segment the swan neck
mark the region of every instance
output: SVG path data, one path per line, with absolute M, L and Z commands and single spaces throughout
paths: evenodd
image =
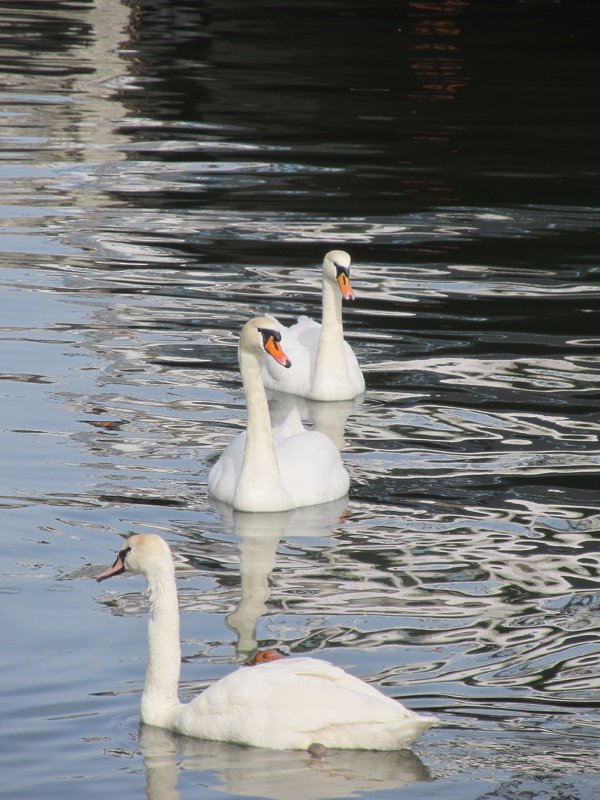
M 150 615 L 148 627 L 148 662 L 145 683 L 142 698 L 142 720 L 150 724 L 165 727 L 174 708 L 179 706 L 178 689 L 181 661 L 179 609 L 174 568 L 172 562 L 157 572 L 148 576 L 150 605 Z
M 289 506 L 290 499 L 284 486 L 279 467 L 274 443 L 269 409 L 261 373 L 261 362 L 255 354 L 241 349 L 239 358 L 243 384 L 247 405 L 247 421 L 244 457 L 233 507 L 243 510 L 255 510 L 257 502 L 266 510 L 280 510 Z
M 337 285 L 332 285 L 330 281 L 324 279 L 322 287 L 322 326 L 323 330 L 327 330 L 338 335 L 343 339 L 342 304 L 342 297 Z
M 342 315 L 342 296 L 337 286 L 332 286 L 329 281 L 324 280 L 322 295 L 322 323 L 315 363 L 315 369 L 312 387 L 313 394 L 318 399 L 326 399 L 327 387 L 333 383 L 344 385 L 349 381 L 345 351 Z
M 242 350 L 240 354 L 240 365 L 243 385 L 247 406 L 247 427 L 245 460 L 248 455 L 252 456 L 257 451 L 269 454 L 276 463 L 269 409 L 266 394 L 262 380 L 260 363 L 253 353 L 249 353 Z

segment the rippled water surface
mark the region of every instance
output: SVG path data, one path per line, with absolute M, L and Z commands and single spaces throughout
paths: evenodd
M 1 601 L 4 638 L 0 668 L 0 795 L 12 798 L 148 797 L 152 800 L 231 797 L 288 798 L 595 798 L 600 748 L 600 517 L 598 109 L 592 98 L 598 75 L 597 8 L 593 2 L 498 2 L 296 3 L 183 0 L 47 2 L 5 4 L 0 11 L 0 197 Z M 146 654 L 144 581 L 134 576 L 98 586 L 91 579 L 131 532 L 160 532 L 172 545 L 178 568 L 183 640 L 182 697 L 189 698 L 259 647 L 277 645 L 338 663 L 407 705 L 441 718 L 408 752 L 331 754 L 319 763 L 300 753 L 273 752 L 176 738 L 138 723 Z M 274 515 L 235 514 L 206 497 L 207 471 L 246 417 L 236 352 L 239 329 L 252 314 L 269 310 L 288 323 L 299 313 L 320 315 L 320 260 L 332 246 L 350 250 L 357 301 L 344 307 L 345 330 L 366 375 L 367 394 L 353 403 L 298 404 L 303 418 L 338 442 L 351 477 L 350 496 L 330 505 Z M 271 415 L 280 420 L 294 400 L 274 395 Z

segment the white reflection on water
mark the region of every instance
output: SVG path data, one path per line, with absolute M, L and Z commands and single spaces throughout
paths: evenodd
M 442 383 L 472 386 L 493 386 L 497 388 L 509 388 L 515 390 L 553 393 L 558 389 L 571 389 L 578 387 L 579 391 L 597 392 L 600 371 L 594 361 L 569 358 L 553 359 L 540 357 L 536 358 L 507 359 L 499 358 L 495 360 L 463 358 L 450 359 L 426 358 L 416 360 L 404 360 L 398 363 L 384 361 L 372 366 L 371 371 L 389 372 L 391 369 L 400 373 L 409 371 L 430 372 L 441 376 Z
M 340 451 L 345 449 L 345 433 L 349 417 L 356 411 L 362 400 L 361 396 L 346 401 L 326 402 L 317 402 L 278 392 L 271 392 L 269 405 L 272 423 L 276 426 L 283 424 L 290 414 L 299 414 L 303 422 L 308 424 L 316 430 L 328 436 Z
M 297 509 L 287 512 L 266 514 L 238 512 L 225 505 L 212 501 L 225 530 L 231 530 L 239 539 L 240 598 L 237 608 L 227 614 L 226 623 L 237 634 L 236 661 L 246 661 L 257 649 L 256 629 L 259 618 L 266 612 L 270 591 L 269 580 L 276 563 L 276 553 L 279 542 L 290 537 L 309 537 L 316 538 L 329 536 L 334 528 L 342 523 L 345 510 L 349 501 L 346 496 L 330 503 Z
M 427 770 L 419 758 L 410 751 L 382 752 L 360 751 L 332 751 L 322 760 L 313 760 L 305 752 L 287 751 L 269 751 L 177 737 L 165 731 L 141 725 L 138 742 L 143 757 L 146 774 L 148 800 L 178 800 L 177 784 L 185 780 L 186 772 L 193 771 L 195 781 L 217 791 L 245 797 L 262 797 L 276 800 L 325 800 L 329 798 L 352 797 L 364 792 L 394 789 L 430 779 Z

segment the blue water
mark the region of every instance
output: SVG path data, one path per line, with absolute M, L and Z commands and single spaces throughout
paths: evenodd
M 153 800 L 224 797 L 297 798 L 595 798 L 599 769 L 599 465 L 598 110 L 591 100 L 598 74 L 597 9 L 593 3 L 490 3 L 450 2 L 348 3 L 136 2 L 42 3 L 2 8 L 0 120 L 0 520 L 0 598 L 5 636 L 0 661 L 0 795 L 9 798 L 147 797 Z M 99 586 L 92 580 L 132 531 L 161 533 L 176 555 L 183 626 L 182 698 L 186 700 L 232 669 L 259 645 L 327 658 L 406 704 L 441 719 L 406 752 L 330 753 L 326 759 L 181 739 L 138 725 L 146 643 L 144 583 L 131 575 Z M 304 419 L 336 440 L 352 479 L 349 498 L 326 507 L 279 515 L 233 515 L 207 498 L 209 467 L 246 418 L 235 345 L 242 324 L 256 312 L 271 311 L 288 323 L 299 313 L 320 314 L 319 263 L 332 246 L 350 251 L 356 302 L 344 308 L 345 330 L 366 375 L 367 394 L 352 404 L 300 404 Z M 286 397 L 273 397 L 272 416 L 286 414 Z

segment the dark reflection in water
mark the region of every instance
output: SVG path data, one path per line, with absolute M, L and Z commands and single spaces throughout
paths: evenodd
M 461 46 L 461 38 L 463 18 L 470 5 L 469 0 L 454 0 L 450 2 L 440 2 L 436 3 L 416 1 L 408 3 L 407 51 L 410 61 L 410 67 L 419 83 L 418 87 L 413 89 L 409 96 L 414 99 L 442 101 L 452 101 L 469 84 L 469 79 L 464 72 L 464 57 Z
M 143 758 L 150 797 L 282 796 L 307 781 L 307 796 L 431 797 L 521 797 L 528 793 L 590 799 L 598 771 L 599 446 L 598 107 L 592 100 L 598 73 L 597 6 L 587 2 L 476 3 L 460 0 L 357 3 L 155 0 L 49 3 L 1 8 L 0 154 L 0 388 L 3 409 L 0 502 L 3 518 L 1 596 L 5 599 L 7 640 L 21 643 L 5 652 L 0 768 L 10 797 L 56 797 L 96 797 L 144 791 Z M 137 740 L 137 702 L 143 677 L 145 600 L 136 581 L 96 595 L 88 580 L 130 531 L 161 532 L 174 547 L 180 581 L 184 662 L 182 698 L 190 697 L 258 647 L 283 644 L 292 653 L 316 653 L 373 682 L 392 696 L 443 719 L 409 754 L 361 754 L 308 765 L 304 756 L 253 752 L 206 743 Z M 205 481 L 212 462 L 247 419 L 235 352 L 239 330 L 250 315 L 270 310 L 287 323 L 300 313 L 320 316 L 320 262 L 332 245 L 351 251 L 357 302 L 344 308 L 345 330 L 366 374 L 367 395 L 351 404 L 297 404 L 302 417 L 341 446 L 352 480 L 349 503 L 284 515 L 235 515 L 208 502 Z M 295 400 L 274 396 L 273 417 L 282 420 Z
M 598 111 L 590 108 L 586 85 L 597 64 L 593 43 L 596 15 L 592 5 L 521 4 L 516 10 L 498 2 L 491 10 L 469 2 L 415 2 L 402 3 L 346 4 L 342 10 L 338 3 L 289 4 L 224 2 L 217 5 L 170 3 L 167 11 L 157 2 L 138 3 L 135 54 L 129 63 L 138 91 L 129 93 L 124 101 L 137 117 L 127 129 L 142 151 L 159 160 L 180 162 L 184 150 L 192 161 L 205 162 L 208 148 L 221 164 L 234 156 L 249 166 L 249 173 L 223 195 L 209 189 L 211 207 L 230 209 L 232 191 L 238 210 L 280 210 L 280 197 L 285 196 L 285 209 L 340 216 L 354 212 L 364 194 L 370 215 L 387 215 L 440 205 L 494 205 L 565 202 L 595 205 L 595 173 L 582 167 L 593 163 L 598 129 Z M 186 207 L 209 199 L 193 184 L 186 193 Z M 161 192 L 160 203 L 180 203 L 181 196 Z M 269 175 L 260 172 L 260 162 L 267 156 Z M 172 34 L 164 39 L 165 23 Z

